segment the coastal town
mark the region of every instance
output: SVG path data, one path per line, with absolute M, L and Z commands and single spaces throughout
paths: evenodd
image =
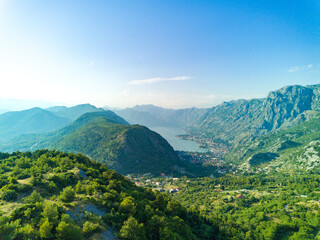
M 178 137 L 185 140 L 190 140 L 195 142 L 201 146 L 199 147 L 203 149 L 206 151 L 220 155 L 226 155 L 224 154 L 228 153 L 228 145 L 222 141 L 215 140 L 209 137 L 204 133 L 195 134 L 187 133 L 189 134 L 185 134 L 177 135 L 177 137 Z
M 178 155 L 182 161 L 188 162 L 192 164 L 196 164 L 209 165 L 220 167 L 224 165 L 223 155 L 219 155 L 209 152 L 192 152 L 180 151 L 176 151 Z
M 226 174 L 239 175 L 246 173 L 247 174 L 268 174 L 276 169 L 272 167 L 245 168 L 242 166 L 238 167 L 232 163 L 226 163 L 223 158 L 228 151 L 227 145 L 221 142 L 215 141 L 202 134 L 196 135 L 186 134 L 184 135 L 176 135 L 181 139 L 194 141 L 199 144 L 203 151 L 199 152 L 180 151 L 176 151 L 181 161 L 183 166 L 175 166 L 171 174 L 162 173 L 156 177 L 150 173 L 139 175 L 127 175 L 128 178 L 135 183 L 136 186 L 147 187 L 160 192 L 171 194 L 176 194 L 183 190 L 186 185 L 193 177 L 205 177 L 216 178 Z M 216 186 L 216 191 L 223 191 L 220 186 Z M 240 195 L 235 198 L 241 198 L 244 197 Z M 204 173 L 200 176 L 198 173 Z

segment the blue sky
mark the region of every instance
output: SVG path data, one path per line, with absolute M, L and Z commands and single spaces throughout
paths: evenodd
M 209 107 L 231 99 L 264 97 L 270 91 L 286 85 L 297 84 L 305 85 L 320 83 L 320 1 L 271 0 L 187 1 L 163 0 L 159 1 L 85 0 L 56 0 L 52 1 L 34 0 L 0 0 L 0 98 L 39 100 L 53 102 L 59 102 L 70 105 L 88 102 L 98 106 L 130 107 L 136 104 L 153 104 L 166 107 L 178 108 L 194 106 L 199 107 Z

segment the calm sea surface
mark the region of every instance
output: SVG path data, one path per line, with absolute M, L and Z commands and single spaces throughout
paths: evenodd
M 182 134 L 186 134 L 186 133 L 183 129 L 167 127 L 150 127 L 150 129 L 158 133 L 169 142 L 169 144 L 175 149 L 173 150 L 183 151 L 202 152 L 204 152 L 204 150 L 200 148 L 198 144 L 192 141 L 188 140 L 184 140 L 177 137 L 175 136 Z

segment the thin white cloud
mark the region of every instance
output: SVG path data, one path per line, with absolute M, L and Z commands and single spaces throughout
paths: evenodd
M 89 66 L 94 66 L 94 62 L 92 60 L 89 64 Z
M 311 64 L 304 66 L 294 66 L 289 69 L 288 70 L 289 73 L 292 73 L 305 70 L 310 69 L 314 66 Z
M 244 96 L 225 95 L 219 94 L 210 94 L 202 93 L 204 94 L 180 93 L 172 93 L 142 92 L 137 92 L 136 90 L 124 89 L 121 93 L 117 93 L 104 95 L 104 101 L 99 105 L 103 106 L 107 105 L 109 106 L 121 108 L 132 107 L 135 105 L 151 104 L 167 108 L 171 108 L 176 109 L 194 107 L 211 107 L 221 103 L 225 101 L 228 101 L 240 98 L 248 98 Z
M 135 80 L 128 82 L 128 84 L 133 85 L 134 85 L 151 84 L 159 82 L 172 81 L 183 81 L 191 79 L 191 77 L 189 76 L 177 76 L 179 77 L 167 78 L 163 78 L 157 77 L 159 78 L 153 78 L 141 80 Z
M 299 71 L 304 70 L 304 67 L 295 66 L 293 67 L 292 67 L 287 71 L 291 73 Z

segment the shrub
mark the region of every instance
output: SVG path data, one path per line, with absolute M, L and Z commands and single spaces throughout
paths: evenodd
M 17 198 L 17 194 L 15 190 L 12 190 L 11 189 L 4 191 L 1 195 L 1 199 L 7 201 L 13 201 Z
M 83 232 L 87 237 L 95 233 L 101 232 L 102 229 L 101 228 L 99 225 L 99 224 L 94 223 L 86 221 L 83 226 Z
M 41 239 L 47 239 L 51 238 L 52 234 L 51 232 L 52 226 L 49 221 L 47 217 L 44 222 L 40 225 L 40 229 L 39 230 Z
M 75 198 L 75 191 L 71 186 L 67 186 L 69 187 L 64 188 L 61 194 L 60 195 L 60 199 L 64 202 L 70 202 L 74 200 Z
M 78 240 L 82 239 L 81 233 L 81 229 L 77 226 L 71 223 L 67 223 L 63 221 L 62 222 L 61 221 L 56 229 L 56 235 L 57 239 L 62 240 Z
M 35 190 L 29 195 L 31 196 L 26 197 L 24 201 L 27 203 L 31 203 L 42 202 L 43 200 L 43 199 L 39 193 Z

